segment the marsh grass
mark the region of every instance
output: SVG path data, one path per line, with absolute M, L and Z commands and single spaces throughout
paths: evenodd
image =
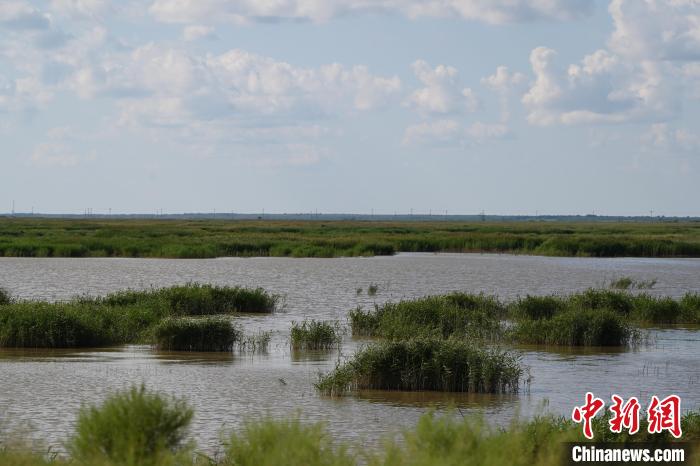
M 554 256 L 618 257 L 700 257 L 700 224 L 693 222 L 588 222 L 581 221 L 560 222 L 446 222 L 278 221 L 268 220 L 264 221 L 117 219 L 73 219 L 13 218 L 0 222 L 0 256 L 35 257 L 146 257 L 205 258 L 229 256 L 265 256 L 320 257 L 388 255 L 398 252 L 505 252 Z
M 619 314 L 607 309 L 570 309 L 554 315 L 550 318 L 532 319 L 521 319 L 508 331 L 511 338 L 520 343 L 571 346 L 624 346 L 634 342 L 638 339 L 637 332 L 632 329 Z
M 334 371 L 320 377 L 315 386 L 319 392 L 330 395 L 340 395 L 352 390 L 365 389 L 420 391 L 427 390 L 458 392 L 499 393 L 513 393 L 518 391 L 522 369 L 517 356 L 504 351 L 478 348 L 462 339 L 438 339 L 416 338 L 415 339 L 374 343 L 358 351 L 350 360 L 337 366 Z
M 236 312 L 272 312 L 279 298 L 260 289 L 249 289 L 237 287 L 219 287 L 207 285 L 190 284 L 176 287 L 141 291 L 130 290 L 114 293 L 101 298 L 82 297 L 66 302 L 13 301 L 0 307 L 0 347 L 45 347 L 54 348 L 77 347 L 93 347 L 132 343 L 151 343 L 153 338 L 153 327 L 167 317 L 203 316 Z
M 146 390 L 142 385 L 140 388 L 133 387 L 127 391 L 119 392 L 109 397 L 99 406 L 87 406 L 82 408 L 78 416 L 75 435 L 69 445 L 72 456 L 86 464 L 101 464 L 105 461 L 109 464 L 155 466 L 171 460 L 173 455 L 184 449 L 183 443 L 194 412 L 184 401 L 167 397 Z
M 372 284 L 368 285 L 367 292 L 368 296 L 375 296 L 377 293 L 379 289 L 379 285 L 378 284 L 370 283 Z
M 242 332 L 231 322 L 230 318 L 222 316 L 208 316 L 206 317 L 169 317 L 156 324 L 153 330 L 154 345 L 158 350 L 173 351 L 225 352 L 232 351 L 234 344 L 242 338 Z
M 238 342 L 238 348 L 239 352 L 252 354 L 259 353 L 268 353 L 269 345 L 271 341 L 273 332 L 271 331 L 259 331 L 258 333 L 252 334 L 244 334 Z
M 9 292 L 3 288 L 0 288 L 0 305 L 5 305 L 9 304 L 13 301 L 11 296 Z
M 320 423 L 306 424 L 301 422 L 298 417 L 280 420 L 269 418 L 246 422 L 239 432 L 232 433 L 228 440 L 222 465 L 237 466 L 281 465 L 296 466 L 354 466 L 358 463 L 355 455 L 351 454 L 346 446 L 334 442 L 324 425 Z
M 165 313 L 172 315 L 216 315 L 236 312 L 257 313 L 272 313 L 279 299 L 276 295 L 271 295 L 261 288 L 249 289 L 251 288 L 220 286 L 194 283 L 182 285 L 141 291 L 129 290 L 113 293 L 101 298 L 81 298 L 85 301 L 116 306 L 122 306 L 134 304 L 140 304 L 156 309 L 160 309 Z
M 439 296 L 431 296 L 375 306 L 373 311 L 365 311 L 360 308 L 350 311 L 349 316 L 353 336 L 377 336 L 393 339 L 408 338 L 420 335 L 446 338 L 453 335 L 458 335 L 482 338 L 491 338 L 499 334 L 501 330 L 500 318 L 503 313 L 503 306 L 493 297 L 482 295 L 472 295 L 460 293 L 454 293 L 449 295 Z
M 609 288 L 619 290 L 627 290 L 632 289 L 645 290 L 652 289 L 656 285 L 657 281 L 656 279 L 646 281 L 642 280 L 634 280 L 630 277 L 621 277 L 610 281 Z
M 302 323 L 292 322 L 290 333 L 291 347 L 296 350 L 329 350 L 335 348 L 339 348 L 342 341 L 342 331 L 338 322 L 331 322 L 311 320 L 304 320 Z

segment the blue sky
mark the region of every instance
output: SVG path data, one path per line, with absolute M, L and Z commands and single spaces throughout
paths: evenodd
M 700 2 L 694 0 L 204 0 L 8 0 L 0 3 L 0 139 L 0 211 L 9 211 L 14 199 L 17 211 L 60 212 L 168 212 L 218 211 L 259 212 L 426 212 L 517 214 L 627 214 L 700 215 L 700 109 Z

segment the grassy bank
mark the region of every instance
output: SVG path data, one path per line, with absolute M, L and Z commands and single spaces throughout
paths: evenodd
M 142 386 L 113 394 L 100 405 L 86 406 L 80 411 L 74 432 L 67 442 L 70 457 L 48 457 L 18 440 L 0 439 L 0 464 L 7 466 L 203 466 L 249 466 L 285 464 L 291 466 L 351 466 L 363 464 L 374 466 L 421 466 L 471 464 L 509 466 L 557 466 L 563 464 L 564 442 L 579 442 L 584 441 L 580 426 L 562 418 L 551 416 L 540 416 L 530 420 L 513 420 L 509 425 L 499 428 L 489 424 L 479 417 L 458 418 L 449 414 L 442 416 L 431 413 L 422 416 L 415 427 L 404 431 L 400 438 L 389 438 L 382 446 L 369 449 L 360 444 L 335 442 L 324 423 L 302 423 L 299 418 L 275 419 L 269 417 L 246 422 L 242 428 L 223 437 L 221 452 L 214 459 L 197 452 L 195 443 L 186 440 L 194 412 L 184 401 L 147 391 Z M 639 433 L 633 436 L 609 433 L 606 417 L 594 418 L 593 426 L 596 441 L 607 444 L 613 442 L 631 445 L 642 441 L 653 445 L 676 441 L 667 434 L 647 434 L 644 420 Z M 700 413 L 688 412 L 682 418 L 683 442 L 700 447 Z M 700 457 L 696 454 L 684 464 L 700 465 Z
M 0 304 L 0 347 L 43 347 L 52 348 L 75 347 L 92 347 L 133 343 L 154 343 L 167 349 L 178 349 L 179 343 L 166 343 L 166 329 L 174 331 L 179 328 L 182 334 L 171 333 L 174 342 L 185 342 L 185 334 L 193 338 L 196 328 L 192 319 L 174 319 L 174 317 L 219 315 L 235 312 L 273 312 L 277 298 L 261 289 L 249 289 L 237 287 L 218 287 L 207 285 L 191 284 L 160 289 L 118 292 L 101 298 L 82 297 L 66 302 L 50 303 L 46 302 L 9 300 L 8 304 Z M 197 325 L 211 325 L 208 329 L 199 328 L 200 333 L 219 328 L 213 319 L 199 320 Z M 205 350 L 208 344 L 191 342 L 187 349 Z M 211 341 L 210 346 L 221 348 L 221 342 Z M 154 328 L 160 323 L 164 324 L 157 328 L 160 333 L 154 333 Z
M 470 223 L 441 221 L 427 222 L 289 221 L 165 220 L 78 220 L 14 218 L 1 218 L 0 223 L 0 256 L 37 257 L 148 257 L 203 258 L 230 256 L 271 256 L 316 257 L 386 255 L 398 252 L 479 252 L 514 253 L 559 256 L 624 257 L 700 257 L 700 222 L 575 222 L 476 222 Z
M 340 365 L 332 372 L 321 377 L 315 387 L 321 392 L 329 395 L 342 394 L 350 390 L 367 389 L 406 390 L 413 391 L 424 390 L 489 393 L 517 392 L 522 371 L 517 357 L 507 352 L 479 348 L 463 340 L 415 338 L 410 340 L 391 341 L 372 344 L 355 353 L 351 359 Z

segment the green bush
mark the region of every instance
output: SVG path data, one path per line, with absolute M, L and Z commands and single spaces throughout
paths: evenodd
M 143 465 L 158 465 L 182 449 L 187 430 L 193 416 L 193 412 L 184 401 L 168 398 L 158 394 L 149 392 L 143 386 L 114 394 L 105 400 L 101 406 L 82 407 L 77 420 L 76 433 L 70 443 L 70 452 L 75 458 L 88 464 Z
M 241 339 L 242 334 L 227 317 L 173 317 L 162 320 L 153 328 L 154 342 L 157 349 L 169 351 L 201 351 L 222 352 L 231 351 L 235 342 Z
M 334 395 L 357 389 L 404 390 L 416 391 L 425 390 L 492 393 L 517 392 L 522 371 L 517 357 L 510 353 L 497 350 L 486 350 L 477 348 L 463 340 L 455 339 L 435 339 L 418 338 L 410 340 L 390 341 L 373 344 L 360 350 L 347 362 L 337 366 L 334 371 L 320 378 L 315 387 L 323 393 Z

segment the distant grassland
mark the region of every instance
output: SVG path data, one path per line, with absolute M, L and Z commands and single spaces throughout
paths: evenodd
M 230 256 L 266 256 L 321 257 L 390 255 L 399 252 L 481 252 L 529 254 L 555 256 L 626 257 L 700 257 L 700 222 L 499 222 L 406 222 L 226 220 L 37 219 L 0 217 L 0 256 L 19 257 L 119 257 L 206 258 Z

